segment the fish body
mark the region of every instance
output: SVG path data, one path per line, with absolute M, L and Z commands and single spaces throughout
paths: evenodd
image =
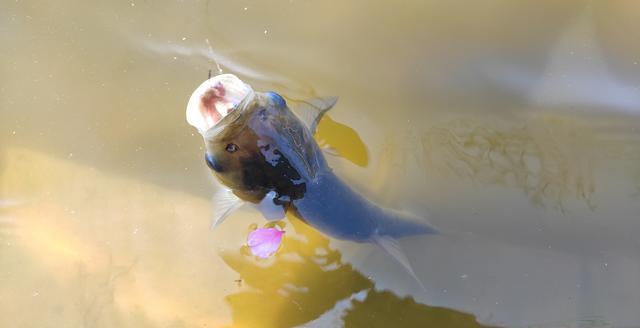
M 418 219 L 407 214 L 381 207 L 370 201 L 351 188 L 331 171 L 327 170 L 319 173 L 311 183 L 307 184 L 307 191 L 302 199 L 294 200 L 292 208 L 298 216 L 319 230 L 336 238 L 358 242 L 373 242 L 377 237 L 384 236 L 398 238 L 436 232 L 433 228 L 426 224 L 419 222 Z
M 205 160 L 220 182 L 228 188 L 217 195 L 218 211 L 216 223 L 221 222 L 241 202 L 252 203 L 269 221 L 283 218 L 286 212 L 292 212 L 303 221 L 324 233 L 338 239 L 360 242 L 371 242 L 381 246 L 399 261 L 413 274 L 408 262 L 399 249 L 395 239 L 408 236 L 435 233 L 435 229 L 423 221 L 411 215 L 378 206 L 351 188 L 332 171 L 313 137 L 315 129 L 323 114 L 335 104 L 337 98 L 321 98 L 308 101 L 294 109 L 290 109 L 283 97 L 274 92 L 256 92 L 233 75 L 227 74 L 214 77 L 204 82 L 191 97 L 187 110 L 187 120 L 203 134 L 206 149 Z

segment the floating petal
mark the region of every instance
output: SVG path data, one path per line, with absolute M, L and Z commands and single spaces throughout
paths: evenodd
M 252 253 L 256 256 L 262 258 L 267 258 L 272 255 L 277 251 L 280 246 L 284 232 L 276 228 L 259 228 L 249 234 L 247 241 L 248 246 L 250 247 Z

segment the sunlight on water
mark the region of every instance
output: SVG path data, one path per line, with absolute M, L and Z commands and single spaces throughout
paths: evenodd
M 640 45 L 633 37 L 640 26 L 640 8 L 636 1 L 492 1 L 481 3 L 426 1 L 398 5 L 376 1 L 333 2 L 307 1 L 209 1 L 167 1 L 87 2 L 7 1 L 0 4 L 0 229 L 0 314 L 3 323 L 18 327 L 486 327 L 639 327 L 640 225 Z M 415 214 L 440 229 L 441 235 L 405 238 L 399 242 L 425 290 L 392 259 L 375 246 L 334 240 L 291 216 L 279 223 L 286 233 L 276 256 L 260 261 L 245 246 L 248 232 L 267 223 L 250 206 L 243 207 L 211 231 L 212 195 L 219 187 L 204 163 L 202 139 L 185 121 L 185 103 L 210 71 L 236 74 L 258 91 L 276 90 L 291 103 L 314 97 L 339 96 L 338 103 L 320 123 L 315 137 L 335 173 L 359 192 L 383 205 Z
M 245 327 L 291 327 L 316 320 L 318 327 L 366 320 L 360 317 L 374 310 L 382 322 L 395 322 L 397 313 L 403 313 L 401 321 L 409 324 L 423 321 L 467 327 L 480 327 L 470 315 L 416 303 L 412 298 L 401 298 L 389 292 L 374 290 L 372 281 L 341 260 L 341 252 L 330 247 L 328 238 L 293 218 L 286 241 L 277 256 L 268 260 L 256 260 L 243 246 L 242 236 L 247 230 L 246 221 L 211 235 L 206 220 L 196 219 L 207 215 L 207 203 L 186 194 L 178 193 L 147 184 L 103 174 L 92 168 L 18 149 L 7 151 L 7 165 L 2 186 L 17 193 L 31 195 L 29 201 L 12 210 L 19 223 L 9 243 L 2 245 L 4 278 L 17 284 L 2 284 L 4 314 L 17 322 L 30 322 L 38 325 L 53 322 L 89 326 L 118 326 L 163 325 L 167 322 L 186 327 L 203 325 Z M 49 308 L 46 315 L 34 322 L 25 305 Z M 55 177 L 41 171 L 40 166 L 57 172 Z M 47 191 L 54 186 L 58 186 L 55 195 Z M 325 288 L 329 282 L 337 288 Z M 330 310 L 337 313 L 322 316 Z M 172 245 L 163 245 L 169 239 Z

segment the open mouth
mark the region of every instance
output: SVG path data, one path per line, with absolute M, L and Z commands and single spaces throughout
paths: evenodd
M 231 74 L 222 74 L 213 77 L 202 83 L 193 93 L 188 102 L 186 114 L 188 123 L 197 128 L 201 135 L 214 126 L 235 109 L 240 102 L 253 92 L 251 87 L 243 82 L 237 77 Z

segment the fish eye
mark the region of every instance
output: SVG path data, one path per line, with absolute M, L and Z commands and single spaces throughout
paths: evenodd
M 237 151 L 238 150 L 238 146 L 237 145 L 233 143 L 229 143 L 226 147 L 225 150 L 230 153 L 233 153 Z

